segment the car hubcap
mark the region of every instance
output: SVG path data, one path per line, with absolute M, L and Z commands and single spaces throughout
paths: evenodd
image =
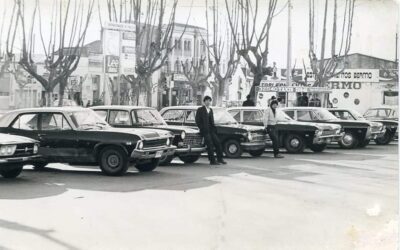
M 234 144 L 230 144 L 232 145 L 229 145 L 228 149 L 229 153 L 234 154 L 236 153 L 238 149 L 236 145 Z
M 118 167 L 118 166 L 120 162 L 120 160 L 118 156 L 116 155 L 110 155 L 107 160 L 108 165 L 112 168 L 114 168 Z
M 343 143 L 346 145 L 350 145 L 353 141 L 353 137 L 351 135 L 347 134 L 343 137 Z
M 291 140 L 290 145 L 295 148 L 297 148 L 299 146 L 300 142 L 297 138 L 295 138 Z

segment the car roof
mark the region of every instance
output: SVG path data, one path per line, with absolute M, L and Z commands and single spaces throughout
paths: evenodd
M 66 112 L 76 111 L 85 110 L 86 108 L 79 106 L 68 106 L 64 107 L 44 107 L 32 108 L 28 108 L 18 109 L 7 112 L 8 113 L 17 113 L 34 112 L 59 112 L 68 111 Z
M 90 108 L 95 109 L 106 109 L 125 110 L 142 109 L 155 109 L 151 107 L 140 106 L 122 105 L 103 105 L 101 106 L 94 106 Z
M 189 106 L 175 106 L 165 107 L 161 110 L 179 109 L 177 110 L 190 110 L 197 109 L 201 107 L 200 105 L 196 106 L 195 105 L 191 105 Z M 211 106 L 211 108 L 216 109 L 221 109 L 224 107 Z
M 393 109 L 397 110 L 398 108 L 397 106 L 383 105 L 379 106 L 378 106 L 367 108 L 370 109 Z
M 254 107 L 256 106 L 242 106 L 240 107 L 231 107 L 227 109 L 230 110 L 264 110 L 265 108 L 258 106 Z

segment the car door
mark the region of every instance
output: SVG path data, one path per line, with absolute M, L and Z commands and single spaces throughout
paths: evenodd
M 184 110 L 172 109 L 168 109 L 170 110 L 166 110 L 162 115 L 162 116 L 167 123 L 171 125 L 177 125 L 181 126 L 185 124 L 184 123 L 186 113 Z
M 39 139 L 38 136 L 39 132 L 38 127 L 39 114 L 35 113 L 23 113 L 19 115 L 10 123 L 9 127 L 2 129 L 2 132 L 4 132 L 16 135 L 23 136 L 37 140 Z
M 41 113 L 39 121 L 39 132 L 38 137 L 41 143 L 41 154 L 45 156 L 51 161 L 60 162 L 73 162 L 79 160 L 79 146 L 76 134 L 67 120 L 62 113 L 52 112 L 47 112 L 45 113 Z

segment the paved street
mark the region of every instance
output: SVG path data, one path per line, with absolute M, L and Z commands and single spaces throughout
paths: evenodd
M 398 159 L 396 144 L 385 146 L 373 145 L 365 149 L 347 150 L 332 148 L 321 154 L 308 153 L 297 155 L 285 155 L 285 159 L 273 159 L 270 153 L 256 159 L 248 157 L 236 160 L 229 160 L 229 164 L 218 168 L 210 168 L 204 156 L 197 164 L 186 166 L 177 161 L 171 167 L 158 167 L 155 172 L 140 174 L 133 171 L 122 177 L 105 177 L 97 169 L 77 168 L 55 164 L 45 171 L 37 172 L 28 167 L 17 180 L 0 179 L 0 249 L 393 249 L 397 235 Z

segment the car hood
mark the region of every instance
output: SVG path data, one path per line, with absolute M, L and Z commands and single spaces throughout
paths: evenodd
M 13 135 L 0 133 L 0 145 L 10 144 L 27 143 L 32 143 L 36 142 L 35 140 L 25 137 Z
M 119 128 L 111 127 L 107 130 L 113 132 L 127 133 L 134 134 L 138 136 L 142 139 L 149 139 L 160 138 L 173 137 L 173 135 L 170 131 L 159 129 L 138 128 Z
M 247 125 L 239 124 L 238 124 L 220 125 L 216 124 L 217 127 L 229 129 L 233 129 L 242 130 L 243 132 L 247 132 L 249 131 L 251 132 L 264 131 L 264 127 L 262 126 Z
M 326 123 L 333 124 L 338 124 L 342 126 L 343 127 L 368 127 L 370 124 L 366 121 L 359 121 L 341 120 L 330 120 L 328 121 L 321 121 L 321 123 L 323 123 L 328 124 Z
M 197 129 L 183 126 L 175 125 L 155 125 L 157 126 L 153 126 L 153 128 L 158 129 L 160 129 L 170 131 L 174 133 L 175 134 L 179 134 L 183 131 L 184 131 L 188 134 L 199 133 L 199 130 Z

